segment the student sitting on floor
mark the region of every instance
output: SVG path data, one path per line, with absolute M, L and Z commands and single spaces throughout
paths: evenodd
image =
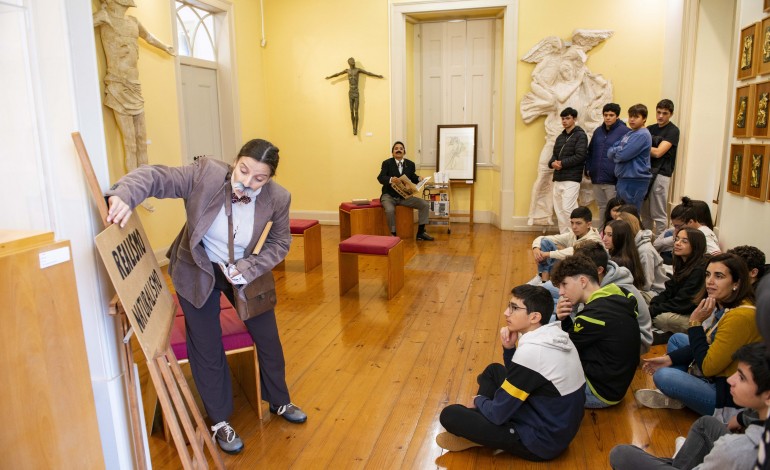
M 656 457 L 633 445 L 616 445 L 611 451 L 609 457 L 611 467 L 616 470 L 633 469 L 718 469 L 733 468 L 737 469 L 750 468 L 756 462 L 757 448 L 762 436 L 764 419 L 768 411 L 767 403 L 770 398 L 770 371 L 764 357 L 765 347 L 760 342 L 740 347 L 731 358 L 737 362 L 737 370 L 727 380 L 733 400 L 737 404 L 755 411 L 762 420 L 756 421 L 750 420 L 744 421 L 741 414 L 727 426 L 716 418 L 709 416 L 700 417 L 691 427 L 686 438 L 672 459 Z
M 728 250 L 727 253 L 731 253 L 737 255 L 745 261 L 749 270 L 749 278 L 751 279 L 751 283 L 756 289 L 757 282 L 764 276 L 767 267 L 765 263 L 766 259 L 765 254 L 756 247 L 747 245 L 741 245 Z
M 556 261 L 573 255 L 573 247 L 578 240 L 591 239 L 601 241 L 597 230 L 591 226 L 592 214 L 588 207 L 580 206 L 572 211 L 570 215 L 571 230 L 557 235 L 539 236 L 532 243 L 533 254 L 538 267 L 538 275 L 529 283 L 536 285 L 549 280 L 551 270 Z
M 583 255 L 574 255 L 556 264 L 551 274 L 552 283 L 559 286 L 561 298 L 558 303 L 556 313 L 563 330 L 567 332 L 578 350 L 586 379 L 586 408 L 605 408 L 619 403 L 623 398 L 632 380 L 639 362 L 640 340 L 639 325 L 637 321 L 637 301 L 633 295 L 615 284 L 599 285 L 598 270 L 593 261 Z M 570 315 L 574 306 L 583 302 L 584 307 L 573 320 Z
M 547 324 L 553 309 L 551 297 L 544 287 L 523 285 L 512 290 L 508 308 L 503 312 L 507 323 L 500 331 L 505 366 L 491 363 L 478 378 L 479 389 L 469 408 L 459 404 L 449 405 L 441 412 L 440 421 L 447 431 L 436 436 L 438 446 L 450 451 L 458 451 L 477 446 L 485 446 L 502 450 L 531 461 L 543 461 L 555 458 L 567 448 L 578 431 L 583 415 L 584 396 L 583 389 L 585 382 L 577 351 L 558 323 Z
M 712 258 L 706 268 L 705 286 L 696 298 L 702 299 L 690 316 L 687 334 L 676 334 L 671 337 L 667 346 L 667 355 L 645 360 L 643 370 L 652 375 L 658 390 L 642 389 L 635 393 L 636 400 L 644 406 L 651 408 L 669 408 L 678 409 L 685 406 L 702 415 L 716 415 L 725 423 L 735 414 L 735 406 L 730 399 L 726 378 L 735 372 L 738 363 L 731 359 L 734 352 L 743 345 L 761 341 L 755 321 L 754 294 L 748 276 L 748 270 L 744 261 L 733 254 L 721 254 Z M 715 320 L 706 331 L 702 323 L 714 315 Z
M 645 271 L 643 270 L 630 225 L 624 220 L 619 219 L 611 222 L 606 226 L 603 238 L 604 245 L 608 252 L 612 260 L 620 266 L 627 268 L 632 273 L 634 286 L 641 290 L 646 283 Z
M 687 227 L 680 230 L 677 235 L 677 240 L 674 245 L 673 268 L 673 277 L 665 283 L 665 290 L 650 301 L 650 311 L 653 321 L 653 326 L 663 332 L 683 333 L 687 331 L 690 314 L 695 306 L 693 299 L 702 288 L 704 283 L 704 274 L 706 241 L 702 231 Z
M 643 229 L 639 219 L 629 213 L 624 212 L 619 214 L 619 219 L 627 222 L 631 229 L 639 257 L 645 276 L 645 282 L 641 290 L 645 297 L 646 302 L 649 304 L 650 300 L 665 289 L 665 282 L 668 280 L 663 259 L 651 243 L 652 231 Z

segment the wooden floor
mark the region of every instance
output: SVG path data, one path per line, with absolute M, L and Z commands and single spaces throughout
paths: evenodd
M 634 443 L 657 455 L 672 455 L 675 437 L 686 434 L 696 415 L 690 411 L 639 409 L 631 391 L 652 386 L 652 379 L 638 371 L 629 393 L 620 405 L 607 410 L 586 410 L 581 429 L 567 451 L 553 462 L 534 464 L 487 448 L 448 454 L 435 444 L 435 435 L 444 430 L 437 419 L 442 408 L 453 403 L 467 403 L 476 392 L 476 377 L 489 362 L 502 362 L 498 333 L 511 288 L 532 278 L 534 265 L 529 243 L 538 234 L 501 231 L 489 225 L 476 224 L 471 232 L 467 224 L 453 224 L 451 235 L 434 231 L 435 243 L 406 240 L 405 286 L 391 301 L 387 301 L 384 260 L 365 256 L 360 264 L 361 283 L 341 298 L 338 294 L 337 246 L 339 239 L 337 226 L 323 226 L 323 265 L 307 274 L 303 272 L 301 239 L 295 239 L 284 270 L 275 272 L 279 297 L 277 316 L 287 364 L 287 379 L 292 400 L 310 416 L 305 424 L 293 425 L 267 412 L 262 423 L 236 383 L 235 413 L 231 421 L 246 445 L 239 456 L 223 455 L 227 468 L 253 469 L 360 468 L 386 469 L 475 468 L 608 469 L 608 453 L 615 444 Z M 157 432 L 150 437 L 151 458 L 155 469 L 182 468 L 174 447 Z

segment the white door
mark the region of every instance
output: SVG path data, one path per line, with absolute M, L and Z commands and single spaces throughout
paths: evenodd
M 196 156 L 207 156 L 223 160 L 222 149 L 216 70 L 212 69 L 183 64 L 181 64 L 181 72 L 187 155 L 184 156 L 184 161 L 191 164 Z
M 492 110 L 492 84 L 494 72 L 494 19 L 464 21 L 431 22 L 419 24 L 421 29 L 419 46 L 422 63 L 419 70 L 421 97 L 421 164 L 436 165 L 437 125 L 478 124 L 477 160 L 480 164 L 490 161 Z

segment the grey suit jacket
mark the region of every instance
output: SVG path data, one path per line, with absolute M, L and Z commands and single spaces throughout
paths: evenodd
M 231 168 L 223 162 L 202 158 L 191 165 L 182 167 L 170 167 L 159 165 L 144 165 L 124 176 L 107 192 L 107 196 L 117 195 L 133 209 L 147 197 L 184 199 L 187 221 L 167 253 L 170 261 L 169 271 L 177 293 L 190 302 L 197 308 L 201 308 L 214 289 L 214 269 L 201 242 L 231 192 L 228 176 Z M 291 241 L 289 219 L 290 193 L 271 179 L 256 199 L 253 235 L 244 253 L 252 253 L 267 222 L 273 220 L 273 225 L 259 255 L 250 255 L 236 261 L 236 266 L 248 283 L 271 270 L 286 257 Z

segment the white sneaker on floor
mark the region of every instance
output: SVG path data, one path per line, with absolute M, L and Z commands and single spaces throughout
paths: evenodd
M 675 439 L 675 451 L 672 457 L 673 459 L 678 454 L 685 442 L 686 438 L 684 436 L 680 436 Z
M 659 409 L 680 409 L 684 408 L 684 404 L 680 401 L 667 396 L 657 389 L 641 389 L 634 392 L 634 395 L 638 403 L 648 408 Z
M 539 274 L 536 274 L 531 280 L 526 283 L 526 284 L 536 286 L 542 286 L 543 282 Z

